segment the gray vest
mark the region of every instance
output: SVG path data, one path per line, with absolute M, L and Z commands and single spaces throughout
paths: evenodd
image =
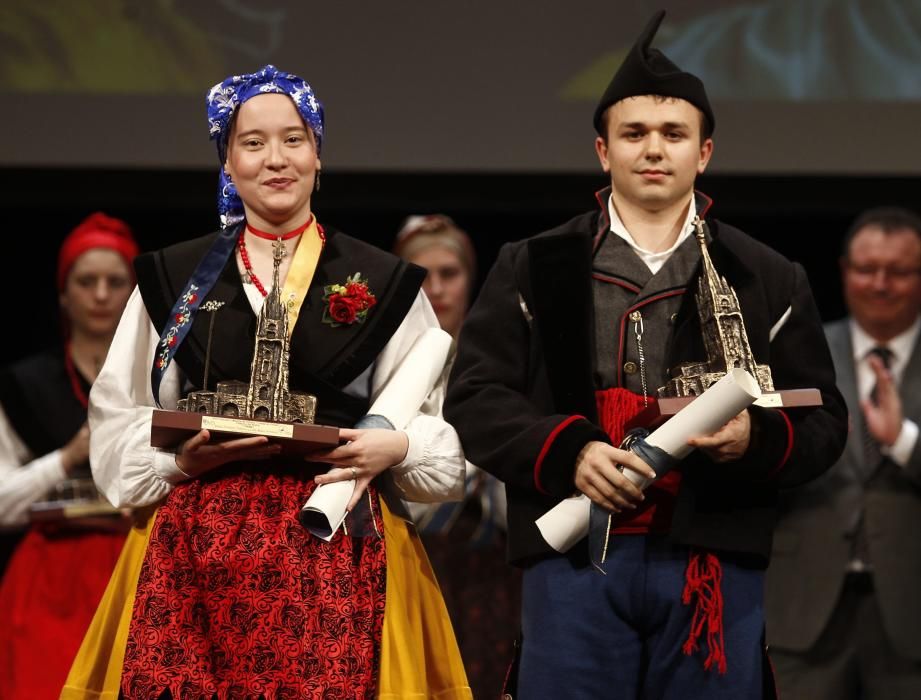
M 667 382 L 669 368 L 665 364 L 668 348 L 685 289 L 696 273 L 700 259 L 699 247 L 693 235 L 688 237 L 669 258 L 657 273 L 653 274 L 628 243 L 615 233 L 607 232 L 593 259 L 593 294 L 595 329 L 595 360 L 594 381 L 597 389 L 621 387 L 642 395 L 641 364 L 645 367 L 646 393 L 654 396 L 657 389 Z M 642 362 L 636 336 L 640 322 L 642 326 Z

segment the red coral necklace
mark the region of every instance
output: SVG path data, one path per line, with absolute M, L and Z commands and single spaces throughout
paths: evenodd
M 243 265 L 250 282 L 256 287 L 263 297 L 267 297 L 268 293 L 264 286 L 256 275 L 252 267 L 245 244 L 245 230 L 241 230 L 238 239 L 238 248 Z M 269 240 L 275 240 L 279 245 L 281 241 L 290 239 L 304 232 L 314 220 L 312 215 L 305 224 L 292 231 L 280 235 L 276 235 L 254 228 L 247 222 L 246 229 L 258 237 Z M 317 229 L 321 244 L 321 248 L 325 246 L 326 239 L 323 227 L 318 222 Z

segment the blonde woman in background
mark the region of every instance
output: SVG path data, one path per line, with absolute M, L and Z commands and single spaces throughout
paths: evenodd
M 467 462 L 465 499 L 460 503 L 428 504 L 410 504 L 434 568 L 453 623 L 474 697 L 494 697 L 499 693 L 513 654 L 513 643 L 519 627 L 520 573 L 505 564 L 505 493 L 503 483 Z M 468 309 L 476 279 L 476 257 L 470 238 L 451 218 L 440 214 L 408 217 L 397 236 L 393 251 L 404 259 L 428 270 L 423 289 L 431 302 L 442 328 L 457 339 Z M 445 373 L 450 372 L 454 354 L 453 349 Z

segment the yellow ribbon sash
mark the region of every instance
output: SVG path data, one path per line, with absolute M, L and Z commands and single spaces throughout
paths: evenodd
M 302 236 L 296 250 L 283 287 L 281 298 L 288 311 L 288 332 L 290 336 L 297 321 L 302 306 L 317 268 L 324 244 L 324 240 L 321 236 L 317 222 L 316 217 L 313 217 L 311 223 Z

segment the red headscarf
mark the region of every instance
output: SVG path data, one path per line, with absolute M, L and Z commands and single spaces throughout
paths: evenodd
M 79 256 L 91 249 L 102 248 L 111 250 L 122 256 L 130 269 L 134 258 L 139 252 L 130 228 L 124 221 L 97 212 L 90 215 L 65 238 L 58 255 L 57 278 L 58 291 L 64 291 L 68 273 Z

